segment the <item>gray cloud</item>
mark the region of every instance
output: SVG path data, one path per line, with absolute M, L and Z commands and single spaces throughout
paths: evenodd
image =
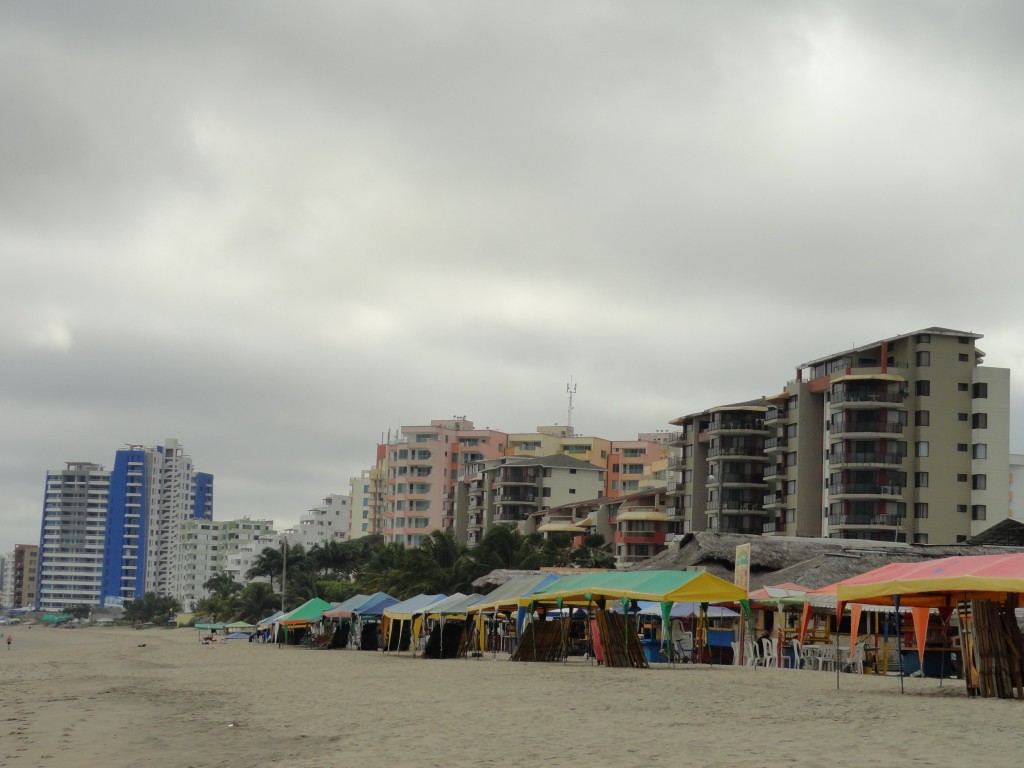
M 180 438 L 200 468 L 217 474 L 217 516 L 262 515 L 287 523 L 372 461 L 374 444 L 388 428 L 459 414 L 496 429 L 521 431 L 566 419 L 565 381 L 579 381 L 574 422 L 585 432 L 625 439 L 712 404 L 777 392 L 803 359 L 932 324 L 981 331 L 990 364 L 1015 367 L 1024 357 L 1024 337 L 1012 311 L 1023 270 L 1014 250 L 1022 239 L 1022 56 L 1014 35 L 1023 14 L 1017 3 L 831 4 L 781 3 L 343 3 L 134 4 L 14 3 L 0 8 L 0 260 L 1 484 L 5 488 L 0 552 L 37 536 L 44 472 L 74 458 L 110 462 L 120 444 Z

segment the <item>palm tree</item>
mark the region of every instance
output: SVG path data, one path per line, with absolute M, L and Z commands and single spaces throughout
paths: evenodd
M 250 568 L 246 573 L 246 579 L 251 580 L 263 577 L 268 578 L 272 587 L 275 579 L 280 583 L 283 571 L 283 555 L 281 550 L 271 547 L 265 547 L 257 557 Z
M 516 527 L 500 524 L 491 527 L 471 553 L 475 562 L 489 570 L 498 569 L 512 569 L 533 570 L 540 567 L 545 563 L 542 548 L 542 537 L 538 534 L 523 535 Z
M 254 623 L 271 614 L 280 606 L 280 596 L 274 592 L 271 584 L 264 582 L 251 582 L 238 594 L 237 605 L 239 619 L 249 622 Z
M 615 568 L 615 557 L 612 551 L 612 543 L 606 541 L 602 534 L 587 534 L 581 545 L 572 551 L 572 562 L 579 567 L 592 568 L 606 568 L 611 569 Z
M 234 581 L 230 574 L 224 571 L 220 571 L 209 579 L 203 585 L 203 589 L 212 595 L 224 598 L 229 598 L 236 593 L 242 590 L 243 586 Z

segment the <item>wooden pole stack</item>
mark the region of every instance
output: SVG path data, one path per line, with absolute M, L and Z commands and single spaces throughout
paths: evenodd
M 560 661 L 564 659 L 561 621 L 531 621 L 524 628 L 522 637 L 511 655 L 510 660 L 515 661 Z
M 969 613 L 966 617 L 961 606 L 961 649 L 964 655 L 965 668 L 974 665 L 967 677 L 968 693 L 984 697 L 1013 698 L 1024 699 L 1024 641 L 1018 628 L 1014 612 L 1017 602 L 1017 595 L 1011 594 L 1004 603 L 986 600 L 973 600 L 969 602 Z
M 604 665 L 610 667 L 650 668 L 644 653 L 639 640 L 633 628 L 629 626 L 625 615 L 601 610 L 596 612 L 597 625 L 604 657 Z

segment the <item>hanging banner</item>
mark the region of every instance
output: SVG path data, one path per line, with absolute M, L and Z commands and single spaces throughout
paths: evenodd
M 736 546 L 735 565 L 735 574 L 734 581 L 735 585 L 745 590 L 749 589 L 750 560 L 751 552 L 751 544 L 747 543 Z

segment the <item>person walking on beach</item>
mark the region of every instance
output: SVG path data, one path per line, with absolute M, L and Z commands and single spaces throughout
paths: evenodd
M 11 649 L 12 639 L 12 635 L 8 632 L 6 639 L 7 650 L 9 651 Z

